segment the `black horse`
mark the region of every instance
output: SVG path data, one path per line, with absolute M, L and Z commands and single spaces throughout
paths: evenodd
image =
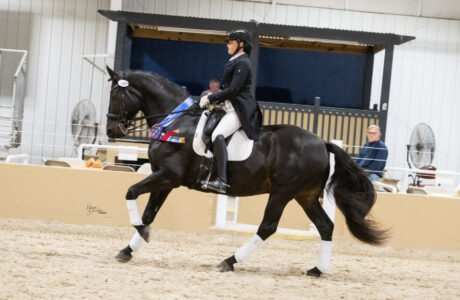
M 331 178 L 329 186 L 352 234 L 358 239 L 366 243 L 377 245 L 382 244 L 386 237 L 385 231 L 378 229 L 375 222 L 366 218 L 375 201 L 375 193 L 372 185 L 364 173 L 344 150 L 335 145 L 324 141 L 317 136 L 298 127 L 287 125 L 264 126 L 249 158 L 244 161 L 229 161 L 228 166 L 228 178 L 230 187 L 226 193 L 231 196 L 245 196 L 269 193 L 269 198 L 262 221 L 258 229 L 255 240 L 249 241 L 232 256 L 221 262 L 218 267 L 220 271 L 234 271 L 233 264 L 242 261 L 263 241 L 276 232 L 279 221 L 286 205 L 293 199 L 297 201 L 318 230 L 322 241 L 331 241 L 334 225 L 320 204 L 319 198 L 323 191 L 329 176 L 329 152 L 335 155 L 335 171 Z M 151 140 L 148 152 L 152 170 L 152 174 L 129 188 L 125 200 L 136 200 L 140 194 L 151 193 L 141 221 L 136 224 L 130 216 L 132 224 L 136 227 L 137 231 L 129 246 L 120 251 L 116 258 L 124 263 L 132 258 L 132 248 L 138 248 L 142 239 L 149 241 L 149 227 L 172 189 L 182 186 L 205 192 L 197 182 L 202 160 L 191 147 L 194 134 L 202 110 L 194 103 L 190 108 L 173 122 L 166 131 L 180 129 L 180 135 L 186 138 L 186 143 L 182 144 Z M 118 74 L 107 67 L 112 84 L 107 125 L 107 135 L 111 138 L 118 138 L 124 136 L 130 126 L 130 122 L 140 110 L 147 118 L 148 125 L 152 126 L 163 118 L 153 116 L 168 114 L 189 96 L 186 90 L 155 74 L 133 71 Z M 308 271 L 307 275 L 318 276 L 327 270 L 315 268 Z M 134 214 L 139 214 L 136 205 Z

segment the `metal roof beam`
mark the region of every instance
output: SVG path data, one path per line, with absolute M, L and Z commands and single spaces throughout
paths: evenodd
M 130 23 L 146 25 L 152 25 L 182 28 L 190 28 L 206 30 L 223 31 L 229 31 L 238 28 L 251 28 L 255 27 L 256 22 L 249 22 L 226 20 L 218 20 L 214 19 L 190 17 L 176 16 L 156 14 L 142 13 L 123 11 L 98 10 L 99 13 L 104 16 L 113 21 L 126 23 Z
M 324 28 L 293 26 L 274 24 L 258 23 L 254 21 L 245 22 L 241 21 L 225 20 L 192 17 L 176 16 L 156 14 L 122 11 L 100 10 L 98 12 L 109 19 L 113 21 L 130 24 L 137 24 L 157 26 L 162 26 L 178 28 L 190 28 L 215 31 L 229 31 L 236 28 L 245 28 L 253 32 L 255 31 L 260 36 L 266 35 L 271 36 L 295 37 L 350 42 L 366 45 L 400 45 L 416 38 L 415 37 L 386 33 L 381 33 Z

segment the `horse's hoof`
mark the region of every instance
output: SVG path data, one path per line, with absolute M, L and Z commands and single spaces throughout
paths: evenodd
M 150 234 L 150 228 L 149 226 L 145 226 L 143 231 L 141 235 L 141 236 L 147 243 L 149 242 Z
M 132 258 L 132 255 L 130 254 L 125 253 L 122 251 L 120 251 L 115 257 L 116 260 L 123 263 L 129 262 Z
M 225 260 L 221 262 L 217 267 L 220 272 L 227 272 L 232 271 L 233 273 L 234 269 L 234 268 L 232 264 L 228 264 Z
M 147 225 L 136 225 L 138 226 L 134 226 L 140 235 L 147 243 L 149 242 L 150 232 L 150 227 Z
M 317 278 L 321 276 L 322 274 L 322 272 L 316 267 L 313 268 L 307 271 L 306 275 L 308 276 L 317 277 Z

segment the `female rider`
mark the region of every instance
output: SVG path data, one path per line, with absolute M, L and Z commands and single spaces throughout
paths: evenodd
M 229 33 L 227 39 L 227 44 L 228 54 L 232 56 L 224 67 L 223 80 L 224 89 L 217 93 L 204 96 L 200 99 L 200 107 L 204 107 L 212 103 L 220 103 L 224 102 L 226 107 L 226 113 L 213 132 L 212 137 L 214 155 L 217 162 L 218 179 L 207 183 L 207 188 L 222 193 L 226 193 L 227 187 L 227 172 L 226 168 L 227 162 L 227 152 L 225 138 L 232 134 L 242 127 L 246 135 L 253 140 L 257 140 L 262 122 L 262 114 L 256 101 L 252 96 L 251 92 L 252 78 L 252 69 L 249 57 L 251 51 L 250 38 L 249 32 L 243 29 L 239 29 Z

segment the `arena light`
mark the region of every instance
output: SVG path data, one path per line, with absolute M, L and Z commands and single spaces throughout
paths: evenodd
M 164 26 L 156 26 L 155 30 L 156 29 L 159 31 L 179 32 L 186 33 L 205 34 L 214 35 L 220 35 L 224 36 L 227 35 L 227 31 L 209 30 L 198 29 L 188 28 L 168 27 Z
M 298 37 L 292 36 L 294 37 L 289 37 L 290 40 L 298 41 L 315 42 L 331 44 L 343 44 L 357 46 L 368 46 L 367 44 L 351 41 L 336 40 L 324 39 L 313 38 L 303 37 Z

